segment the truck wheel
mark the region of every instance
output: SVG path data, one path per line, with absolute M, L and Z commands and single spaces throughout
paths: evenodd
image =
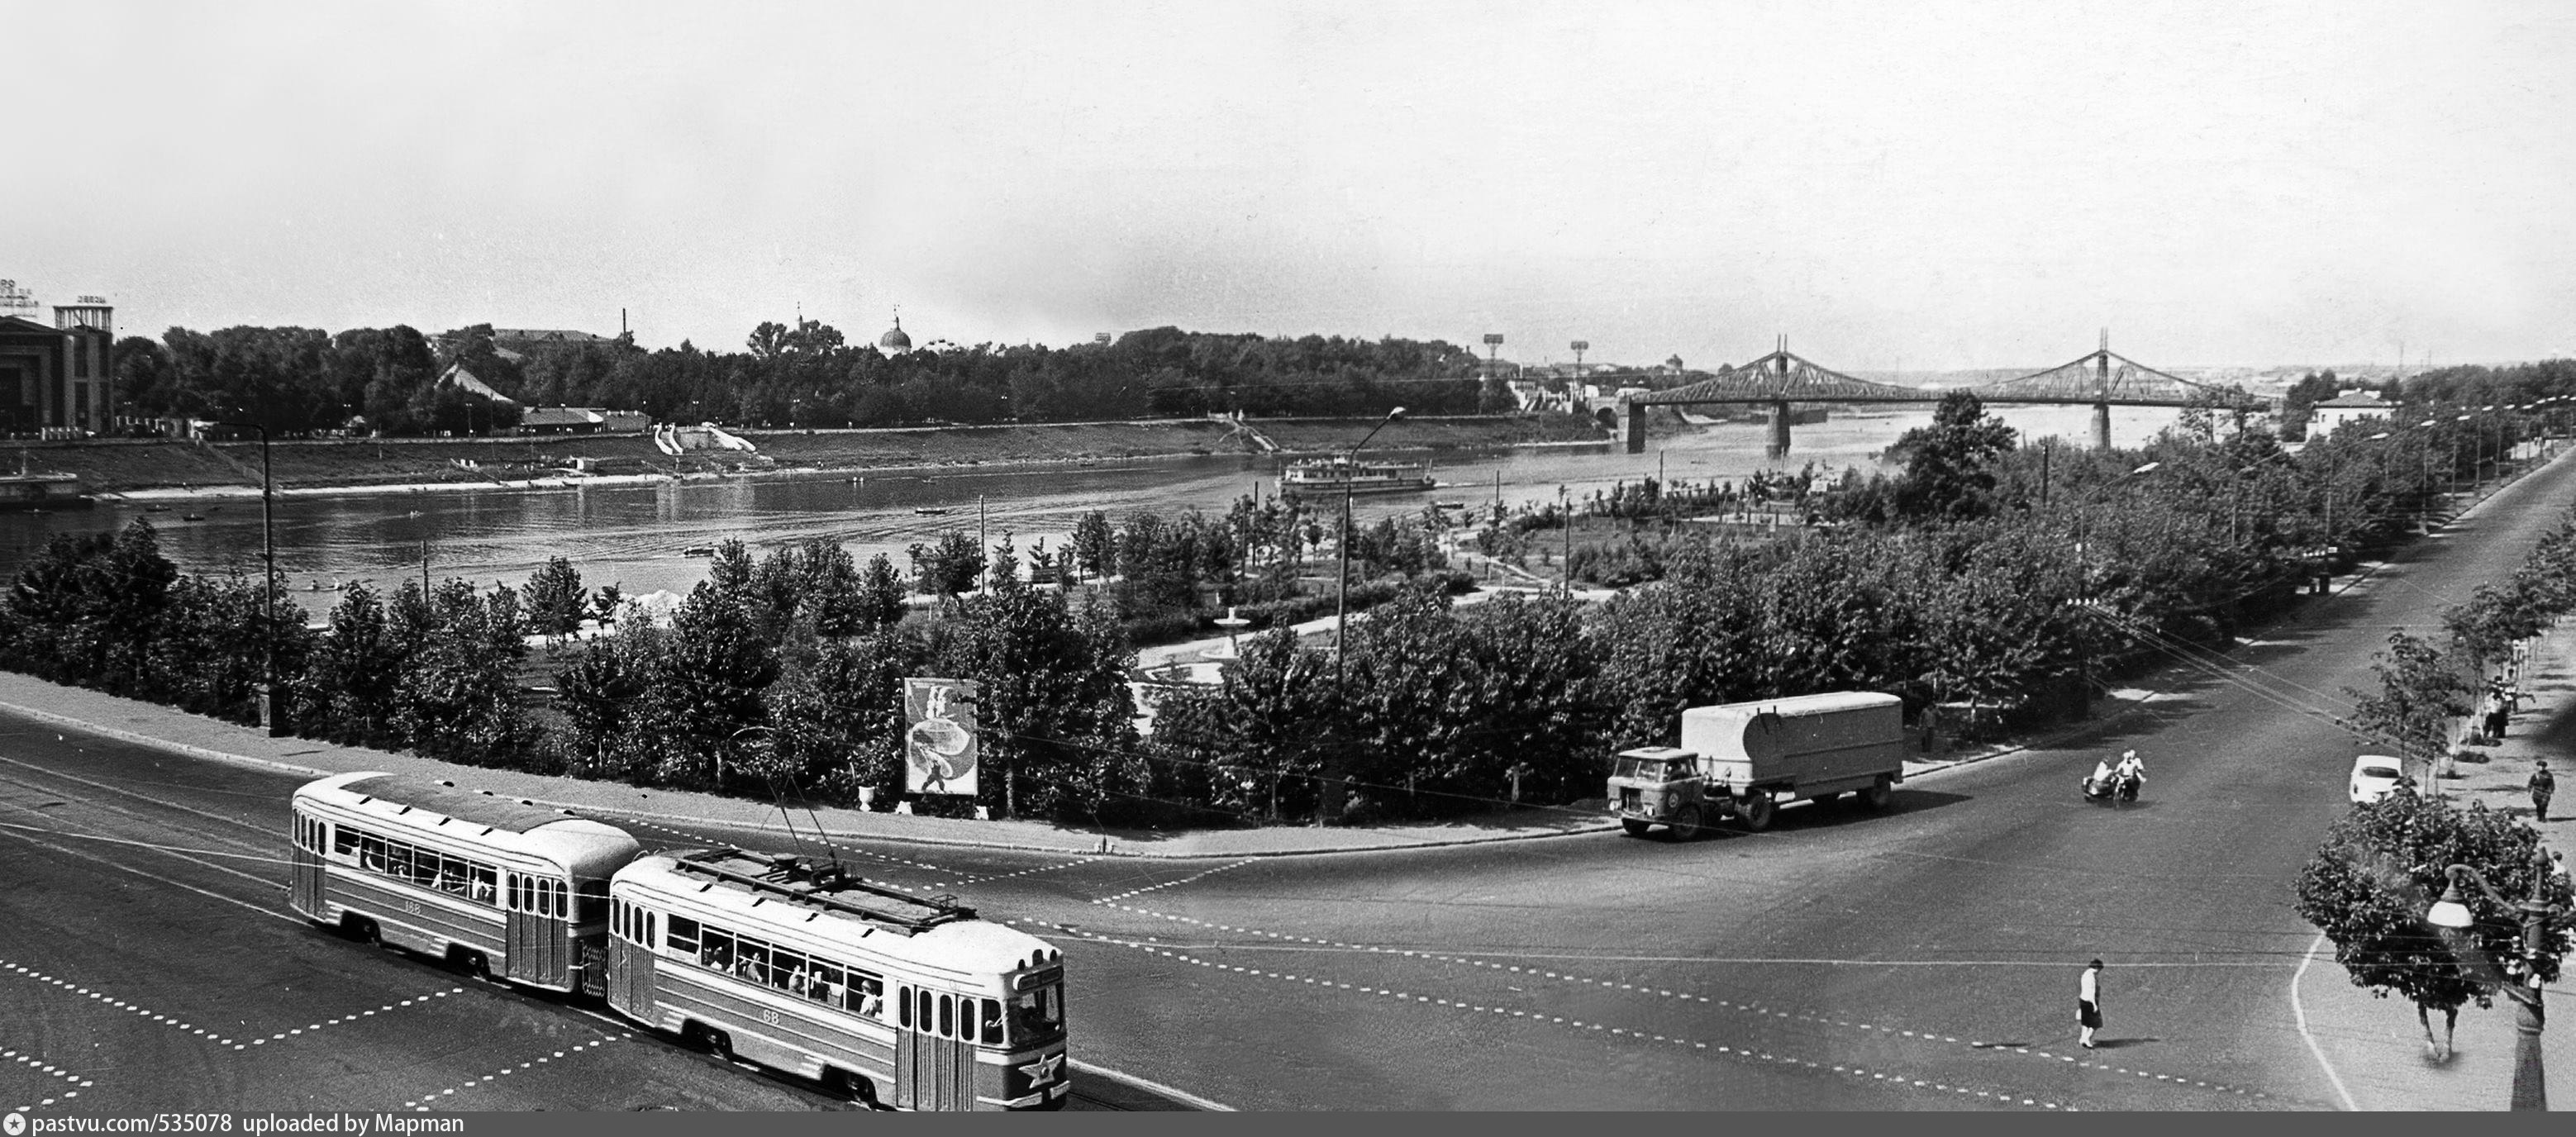
M 1632 837 L 1642 837 L 1646 835 L 1649 829 L 1649 823 L 1633 819 L 1621 819 L 1621 825 L 1625 834 Z
M 1883 775 L 1875 780 L 1870 788 L 1863 793 L 1863 803 L 1872 811 L 1884 811 L 1892 805 L 1893 781 L 1891 777 Z
M 1741 818 L 1747 831 L 1760 832 L 1768 828 L 1773 820 L 1777 805 L 1770 791 L 1755 791 L 1750 794 L 1741 810 Z
M 1679 843 L 1693 840 L 1701 835 L 1704 823 L 1701 806 L 1694 804 L 1681 807 L 1670 826 L 1671 838 Z

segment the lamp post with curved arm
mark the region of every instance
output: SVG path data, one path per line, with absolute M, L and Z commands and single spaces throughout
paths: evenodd
M 1393 408 L 1342 457 L 1344 486 L 1338 550 L 1336 617 L 1334 635 L 1334 697 L 1338 702 L 1345 694 L 1347 606 L 1352 531 L 1353 487 L 1358 452 L 1384 427 L 1402 419 L 1407 412 L 1403 406 Z M 1331 778 L 1322 788 L 1326 800 L 1318 802 L 1318 820 L 1339 814 L 1338 802 L 1331 801 L 1338 778 Z
M 2552 904 L 2547 897 L 2554 867 L 2546 850 L 2535 844 L 2530 895 L 2519 902 L 2508 900 L 2474 867 L 2456 863 L 2447 868 L 2449 884 L 2443 896 L 2426 912 L 2426 922 L 2442 930 L 2454 951 L 2492 979 L 2516 1006 L 2516 1042 L 2510 1110 L 2546 1111 L 2547 1103 L 2541 1041 L 2545 1018 L 2538 964 L 2546 950 L 2551 921 L 2566 914 L 2564 906 Z M 2460 889 L 2464 881 L 2474 885 L 2495 905 L 2518 912 L 2521 922 L 2521 966 L 2517 975 L 2501 970 L 2464 932 L 2477 922 Z
M 259 422 L 220 421 L 215 425 L 259 431 L 262 466 L 262 516 L 265 577 L 263 586 L 264 654 L 262 673 L 259 689 L 262 726 L 272 738 L 287 734 L 278 706 L 276 655 L 276 596 L 279 585 L 276 565 L 273 523 L 273 480 L 270 457 L 270 433 L 267 426 Z

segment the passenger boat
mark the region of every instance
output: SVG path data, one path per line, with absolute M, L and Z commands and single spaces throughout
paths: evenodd
M 916 515 L 935 516 L 950 514 L 951 509 L 944 507 L 916 507 L 913 511 Z
M 1428 463 L 1356 462 L 1339 457 L 1291 462 L 1284 468 L 1278 480 L 1278 493 L 1288 496 L 1321 496 L 1428 491 L 1435 485 Z

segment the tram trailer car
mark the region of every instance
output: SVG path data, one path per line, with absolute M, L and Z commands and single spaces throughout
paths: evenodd
M 643 856 L 617 873 L 611 885 L 610 1007 L 630 1018 L 712 1050 L 834 1085 L 855 1100 L 878 1100 L 883 1085 L 897 1108 L 928 1110 L 1061 1109 L 1069 1090 L 1061 953 L 1019 930 L 976 918 L 971 908 L 871 885 L 810 859 L 714 849 Z
M 1608 787 L 1609 809 L 1630 836 L 1642 836 L 1654 825 L 1669 825 L 1676 836 L 1689 837 L 1719 817 L 1734 817 L 1753 832 L 1768 828 L 1779 806 L 1802 800 L 1830 801 L 1850 791 L 1872 810 L 1885 810 L 1903 776 L 1902 703 L 1895 695 L 1870 692 L 1838 692 L 1686 709 L 1680 725 L 1680 747 L 1635 748 L 1616 755 Z
M 642 852 L 639 843 L 623 830 L 528 802 L 457 789 L 452 783 L 377 772 L 356 772 L 327 777 L 298 788 L 293 797 L 290 904 L 300 915 L 362 941 L 376 941 L 448 960 L 472 972 L 531 987 L 599 996 L 606 993 L 609 878 Z

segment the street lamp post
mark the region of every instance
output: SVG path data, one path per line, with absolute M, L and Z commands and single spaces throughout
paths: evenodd
M 2462 881 L 2472 883 L 2496 905 L 2517 911 L 2521 921 L 2522 975 L 2498 973 L 2492 976 L 2517 1009 L 2515 1059 L 2510 1108 L 2516 1111 L 2546 1111 L 2547 1103 L 2541 1043 L 2545 1014 L 2537 964 L 2543 953 L 2552 917 L 2565 915 L 2562 907 L 2549 903 L 2547 890 L 2554 868 L 2546 851 L 2535 843 L 2530 895 L 2519 902 L 2506 900 L 2473 866 L 2454 864 L 2447 869 L 2449 884 L 2443 896 L 2426 912 L 2426 922 L 2442 930 L 2456 950 L 2492 970 L 2494 964 L 2461 933 L 2475 924 L 2474 915 L 2463 900 Z
M 282 718 L 277 712 L 276 671 L 276 595 L 278 588 L 273 525 L 273 484 L 269 429 L 262 423 L 227 421 L 217 425 L 258 430 L 260 438 L 262 464 L 262 517 L 265 576 L 263 585 L 264 655 L 259 693 L 262 724 L 272 738 L 286 735 Z
M 1345 454 L 1341 471 L 1344 487 L 1338 548 L 1337 592 L 1334 643 L 1334 693 L 1337 701 L 1343 696 L 1346 665 L 1347 594 L 1349 581 L 1350 544 L 1352 537 L 1353 486 L 1357 454 L 1384 427 L 1402 419 L 1406 413 L 1405 407 L 1393 408 Z M 1318 818 L 1338 813 L 1337 805 L 1329 800 L 1318 803 Z M 1328 795 L 1332 787 L 1329 778 L 1325 788 Z

